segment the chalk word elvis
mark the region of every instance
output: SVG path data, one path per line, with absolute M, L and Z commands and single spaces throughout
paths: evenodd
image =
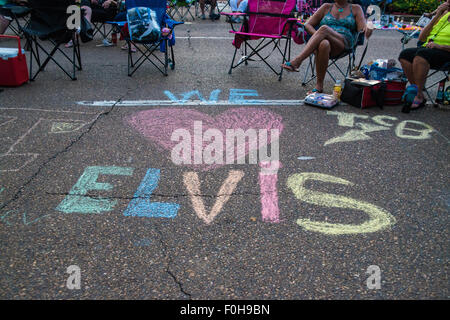
M 181 128 L 174 131 L 171 136 L 171 141 L 178 143 L 173 147 L 171 154 L 171 158 L 174 164 L 178 165 L 223 164 L 234 164 L 236 159 L 238 164 L 245 164 L 247 149 L 248 151 L 248 164 L 254 164 L 261 163 L 279 161 L 279 141 L 280 131 L 277 129 L 270 129 L 271 143 L 268 139 L 268 129 L 248 129 L 245 131 L 242 129 L 226 129 L 225 137 L 219 129 L 210 128 L 203 133 L 203 125 L 202 121 L 194 121 L 194 133 L 192 138 L 189 130 Z M 268 146 L 270 144 L 271 148 L 270 157 L 268 154 Z
M 305 230 L 331 235 L 358 234 L 370 233 L 388 229 L 396 223 L 395 218 L 388 212 L 382 208 L 364 201 L 343 196 L 321 192 L 307 188 L 307 183 L 311 181 L 352 186 L 352 182 L 326 174 L 307 172 L 292 174 L 287 180 L 286 184 L 297 200 L 327 208 L 341 208 L 364 212 L 367 218 L 360 224 L 339 224 L 300 218 L 295 222 Z M 98 182 L 99 175 L 115 175 L 132 176 L 134 169 L 129 167 L 106 167 L 94 166 L 87 168 L 69 193 L 57 207 L 56 210 L 65 213 L 99 214 L 112 211 L 118 204 L 116 199 L 89 196 L 90 191 L 111 191 L 114 186 L 108 182 Z M 153 192 L 158 186 L 160 178 L 160 170 L 155 168 L 149 168 L 123 214 L 129 217 L 164 218 L 175 218 L 181 206 L 174 202 L 157 202 L 151 199 Z M 230 170 L 227 177 L 218 190 L 215 202 L 208 213 L 201 191 L 201 181 L 197 172 L 193 171 L 183 173 L 183 181 L 191 201 L 195 213 L 206 225 L 211 224 L 229 200 L 237 185 L 244 176 L 244 172 L 240 170 Z M 260 164 L 260 197 L 262 221 L 270 223 L 280 223 L 277 185 L 279 162 L 266 164 Z

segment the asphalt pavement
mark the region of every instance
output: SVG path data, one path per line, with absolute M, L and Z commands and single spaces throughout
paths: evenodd
M 100 37 L 81 46 L 83 70 L 77 73 L 78 81 L 72 81 L 52 64 L 32 82 L 16 88 L 4 88 L 0 95 L 0 298 L 6 299 L 448 299 L 448 280 L 449 146 L 449 111 L 431 106 L 409 114 L 401 113 L 401 106 L 361 109 L 344 104 L 328 110 L 307 106 L 301 102 L 312 85 L 300 86 L 308 64 L 302 65 L 300 73 L 284 73 L 282 82 L 260 61 L 253 61 L 228 73 L 234 50 L 228 24 L 223 21 L 191 21 L 176 28 L 175 69 L 164 76 L 150 64 L 145 64 L 131 77 L 127 77 L 127 53 L 118 47 L 102 47 Z M 268 170 L 255 163 L 213 165 L 203 163 L 177 165 L 173 160 L 173 131 L 184 128 L 194 140 L 194 124 L 201 121 L 204 133 L 208 128 L 225 139 L 226 129 L 236 129 L 279 132 L 279 169 Z M 397 58 L 401 50 L 400 33 L 393 31 L 375 31 L 365 61 L 378 58 Z M 279 68 L 280 57 L 268 47 L 269 61 Z M 68 266 L 77 266 L 81 277 L 77 290 L 77 273 L 67 273 Z M 331 93 L 333 82 L 327 77 L 326 92 Z M 303 46 L 292 45 L 292 55 L 299 53 Z M 278 152 L 272 142 L 270 149 L 274 160 Z M 15 46 L 10 40 L 0 42 L 0 46 Z

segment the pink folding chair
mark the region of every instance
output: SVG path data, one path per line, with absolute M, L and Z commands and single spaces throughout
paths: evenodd
M 255 61 L 254 58 L 259 57 L 260 61 L 264 62 L 273 72 L 279 76 L 279 80 L 281 81 L 283 71 L 282 64 L 290 60 L 291 38 L 291 32 L 297 20 L 294 15 L 296 0 L 248 0 L 248 13 L 221 13 L 222 15 L 231 16 L 240 16 L 244 17 L 244 21 L 240 29 L 236 30 L 231 19 L 232 30 L 229 31 L 236 36 L 233 42 L 235 50 L 230 68 L 228 73 L 231 74 L 233 69 L 238 67 L 243 64 L 247 65 L 249 61 Z M 277 51 L 282 55 L 282 60 L 277 66 L 273 66 L 266 60 L 270 55 Z M 242 57 L 235 64 L 236 55 L 243 42 L 244 46 L 244 52 Z M 273 49 L 268 56 L 263 57 L 261 51 L 273 43 Z M 256 45 L 252 44 L 254 40 L 259 40 Z M 285 40 L 284 49 L 282 47 L 282 40 Z M 281 68 L 279 72 L 274 69 L 277 67 Z

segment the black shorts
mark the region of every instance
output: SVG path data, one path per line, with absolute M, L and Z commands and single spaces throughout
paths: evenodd
M 403 59 L 408 61 L 412 63 L 415 57 L 419 56 L 425 59 L 430 65 L 431 69 L 439 69 L 445 65 L 446 63 L 450 61 L 450 52 L 440 49 L 419 47 L 417 48 L 410 48 L 403 50 L 400 54 L 399 59 Z

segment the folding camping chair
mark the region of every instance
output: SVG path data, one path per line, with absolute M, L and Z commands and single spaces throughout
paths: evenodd
M 195 12 L 196 0 L 169 0 L 168 3 L 168 15 L 172 18 L 174 19 L 178 17 L 181 21 L 186 21 L 184 20 L 190 16 L 194 21 L 195 19 Z M 191 8 L 192 10 L 194 12 L 191 12 Z
M 341 75 L 345 78 L 351 73 L 355 66 L 356 51 L 357 47 L 364 44 L 364 33 L 362 32 L 360 33 L 356 33 L 355 35 L 353 48 L 348 49 L 343 51 L 342 53 L 335 57 L 330 57 L 330 62 L 327 69 L 327 73 L 335 83 L 336 79 L 330 71 L 330 67 L 334 66 Z M 315 73 L 315 65 L 314 54 L 309 57 L 308 65 L 303 79 L 302 86 L 306 86 L 310 82 L 314 80 L 317 76 Z M 339 60 L 346 57 L 348 58 L 348 63 L 347 67 L 345 71 L 341 69 L 337 63 Z M 311 76 L 308 80 L 308 76 L 311 69 Z
M 94 38 L 96 34 L 100 34 L 102 38 L 104 47 L 105 46 L 109 46 L 113 45 L 108 41 L 109 36 L 115 31 L 114 27 L 107 28 L 108 24 L 109 25 L 108 21 L 113 20 L 113 18 L 109 19 L 103 17 L 99 17 L 97 13 L 96 15 L 93 8 L 93 13 L 91 21 L 94 30 L 93 33 Z M 115 13 L 114 15 L 116 15 L 119 11 L 124 2 L 123 0 L 119 0 L 118 2 L 117 0 L 117 6 L 111 11 Z M 98 3 L 101 4 L 101 2 Z
M 220 13 L 226 16 L 244 16 L 244 21 L 239 31 L 235 30 L 232 20 L 230 19 L 232 30 L 228 31 L 236 36 L 233 42 L 235 49 L 231 64 L 228 73 L 231 74 L 232 70 L 243 64 L 247 65 L 249 61 L 256 61 L 251 58 L 256 56 L 270 68 L 279 78 L 281 82 L 283 70 L 282 64 L 290 60 L 291 38 L 292 27 L 298 20 L 292 16 L 295 9 L 296 0 L 248 0 L 248 13 Z M 278 51 L 282 57 L 282 61 L 276 65 L 281 67 L 279 72 L 266 60 L 274 51 Z M 235 65 L 236 54 L 242 43 L 244 44 L 243 55 Z M 273 45 L 273 49 L 267 56 L 263 57 L 261 51 L 271 45 Z M 249 43 L 253 40 L 260 40 L 256 46 Z M 281 49 L 282 40 L 285 40 L 284 50 Z M 250 48 L 251 52 L 247 52 Z
M 132 76 L 146 60 L 154 66 L 166 77 L 169 64 L 172 71 L 175 67 L 175 59 L 173 47 L 174 43 L 174 36 L 173 32 L 176 25 L 184 23 L 171 20 L 166 13 L 166 0 L 126 0 L 126 6 L 127 10 L 140 7 L 150 8 L 155 13 L 156 21 L 161 29 L 164 27 L 168 27 L 171 32 L 167 35 L 161 35 L 158 40 L 152 42 L 146 41 L 139 41 L 130 37 L 130 35 L 124 36 L 128 46 L 128 76 Z M 140 53 L 140 56 L 135 60 L 133 60 L 133 55 L 131 50 L 132 44 L 136 47 L 138 56 Z M 158 49 L 164 52 L 164 58 L 163 60 L 155 54 Z M 169 56 L 169 47 L 170 49 L 170 59 Z M 142 47 L 138 46 L 137 44 L 141 45 Z M 130 27 L 128 24 L 128 30 Z
M 66 12 L 68 6 L 73 5 L 76 1 L 66 0 L 58 0 L 56 4 L 54 0 L 28 0 L 32 10 L 30 20 L 28 27 L 22 29 L 27 40 L 30 53 L 30 80 L 34 81 L 38 74 L 43 71 L 49 62 L 52 61 L 72 80 L 76 80 L 76 69 L 81 70 L 81 56 L 79 44 L 80 42 L 76 30 L 69 30 L 67 26 L 67 21 L 70 16 Z M 71 72 L 65 69 L 61 63 L 56 60 L 55 55 L 56 52 L 60 52 L 71 64 L 72 68 Z M 70 40 L 73 40 L 72 58 L 59 47 Z M 43 40 L 48 40 L 52 46 L 51 51 L 44 47 Z M 38 65 L 38 69 L 33 75 L 33 57 Z M 44 53 L 46 57 L 42 63 L 40 57 L 40 53 Z
M 9 27 L 13 32 L 16 35 L 22 38 L 23 34 L 22 29 L 27 26 L 28 26 L 29 22 L 29 18 L 28 17 L 31 11 L 31 9 L 25 6 L 13 5 L 8 5 L 0 7 L 0 14 L 11 20 Z
M 449 75 L 450 77 L 450 62 L 448 62 L 439 69 L 433 70 L 428 75 L 426 79 L 428 80 L 429 79 L 435 75 L 441 75 L 441 76 L 438 81 L 437 81 L 430 85 L 424 87 L 424 90 L 432 103 L 436 108 L 438 105 L 435 100 L 436 99 L 433 99 L 430 93 L 430 89 L 431 89 L 436 86 L 442 81 L 446 80 L 446 81 L 450 80 Z

